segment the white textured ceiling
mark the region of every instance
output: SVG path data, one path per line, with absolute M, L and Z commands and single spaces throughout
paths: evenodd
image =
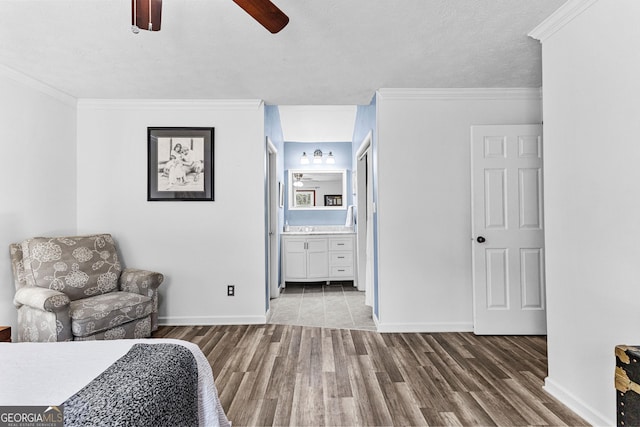
M 289 26 L 276 35 L 270 34 L 230 0 L 164 0 L 161 32 L 130 32 L 130 0 L 0 0 L 0 63 L 78 98 L 213 99 L 261 99 L 270 104 L 332 105 L 368 104 L 377 88 L 541 87 L 540 44 L 526 34 L 559 7 L 563 0 L 273 0 L 290 18 Z

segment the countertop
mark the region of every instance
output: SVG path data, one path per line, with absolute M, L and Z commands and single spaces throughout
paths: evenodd
M 342 234 L 346 235 L 355 234 L 355 230 L 351 227 L 339 226 L 290 226 L 288 231 L 283 231 L 282 234 L 285 235 L 325 235 Z
M 319 231 L 313 230 L 315 231 L 290 231 L 282 232 L 283 235 L 327 235 L 342 234 L 347 235 L 352 234 L 356 234 L 354 230 L 348 231 Z

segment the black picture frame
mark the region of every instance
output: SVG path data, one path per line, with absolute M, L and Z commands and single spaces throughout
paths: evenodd
M 342 206 L 342 195 L 325 195 L 324 198 L 324 205 L 327 206 Z
M 316 190 L 295 190 L 294 198 L 295 207 L 302 207 L 307 208 L 316 206 Z
M 214 201 L 214 127 L 147 127 L 148 149 L 148 172 L 147 201 Z

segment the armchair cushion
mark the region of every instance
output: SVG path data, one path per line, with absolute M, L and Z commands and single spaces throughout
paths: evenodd
M 109 233 L 85 236 L 46 238 L 40 237 L 22 241 L 23 261 L 26 281 L 28 286 L 36 286 L 60 291 L 67 295 L 72 301 L 93 296 L 107 293 L 117 290 L 119 277 L 122 269 L 118 257 L 114 241 Z
M 105 330 L 117 327 L 133 320 L 144 318 L 152 312 L 153 305 L 150 297 L 132 293 L 118 291 L 70 302 L 71 329 L 74 336 L 79 337 L 86 337 Z

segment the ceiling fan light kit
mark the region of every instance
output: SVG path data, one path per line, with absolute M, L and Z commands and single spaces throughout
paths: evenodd
M 277 33 L 283 29 L 289 22 L 289 18 L 274 4 L 268 0 L 232 0 L 239 6 L 265 28 L 273 34 Z M 161 22 L 162 0 L 132 0 L 132 25 L 131 29 L 134 34 L 138 34 L 140 30 L 157 31 L 161 30 Z

